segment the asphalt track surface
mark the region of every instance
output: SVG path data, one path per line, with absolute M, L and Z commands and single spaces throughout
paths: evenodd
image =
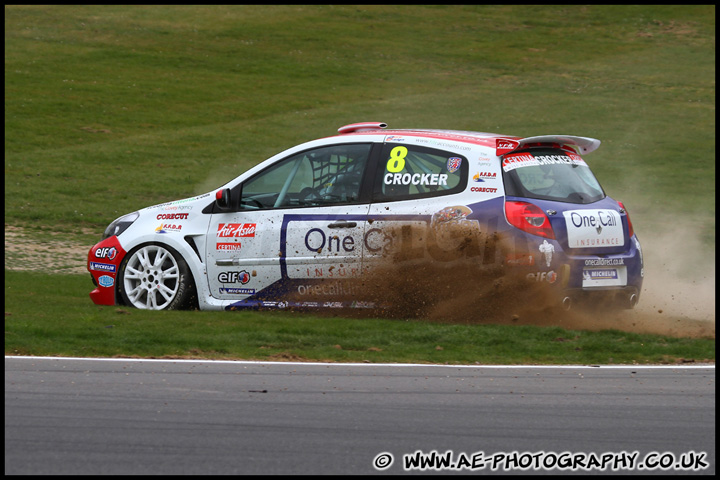
M 715 474 L 715 365 L 688 367 L 524 367 L 274 363 L 80 359 L 5 357 L 5 474 L 405 474 L 405 456 L 416 452 L 446 454 L 466 473 L 646 473 Z M 606 470 L 535 469 L 531 462 L 549 461 L 559 466 L 562 452 L 591 466 L 591 457 L 611 453 L 621 469 L 613 471 L 609 461 Z M 635 463 L 700 459 L 707 466 L 700 470 L 626 470 L 631 453 L 637 452 Z M 479 461 L 493 458 L 500 463 L 495 470 Z M 476 461 L 474 472 L 461 458 Z M 429 473 L 453 473 L 444 468 Z M 529 470 L 521 470 L 523 463 L 531 463 Z

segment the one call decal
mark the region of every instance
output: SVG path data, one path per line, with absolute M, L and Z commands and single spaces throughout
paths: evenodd
M 624 236 L 621 217 L 617 211 L 606 209 L 595 210 L 589 209 L 587 210 L 573 210 L 563 212 L 568 233 L 568 243 L 570 248 L 590 248 L 623 246 L 624 242 Z

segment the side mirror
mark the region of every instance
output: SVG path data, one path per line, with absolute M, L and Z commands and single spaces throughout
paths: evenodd
M 230 211 L 230 196 L 231 194 L 230 189 L 226 189 L 218 190 L 216 193 L 216 198 L 215 202 L 217 207 L 220 211 Z

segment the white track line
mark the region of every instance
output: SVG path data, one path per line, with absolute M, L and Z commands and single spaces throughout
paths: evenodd
M 300 366 L 309 366 L 372 367 L 430 367 L 453 368 L 478 368 L 483 369 L 487 368 L 502 369 L 555 369 L 580 368 L 595 369 L 599 368 L 606 369 L 678 369 L 715 368 L 715 364 L 673 365 L 483 365 L 462 365 L 428 364 L 380 363 L 340 363 L 306 362 L 258 361 L 234 360 L 172 359 L 113 358 L 71 357 L 10 356 L 5 356 L 5 359 L 48 360 L 110 361 L 123 362 L 145 362 L 186 363 L 234 364 L 249 365 L 277 365 Z

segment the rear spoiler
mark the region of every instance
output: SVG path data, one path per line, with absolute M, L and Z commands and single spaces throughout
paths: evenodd
M 587 154 L 597 149 L 600 145 L 601 141 L 593 138 L 561 135 L 547 135 L 543 136 L 528 137 L 521 139 L 505 139 L 501 138 L 496 140 L 496 155 L 501 156 L 531 145 L 553 145 L 561 147 L 569 147 L 581 154 Z

